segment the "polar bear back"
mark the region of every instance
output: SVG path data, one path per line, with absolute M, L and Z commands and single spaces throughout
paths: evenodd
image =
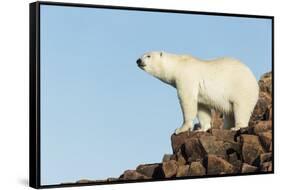
M 231 58 L 220 58 L 215 60 L 207 61 L 198 60 L 193 64 L 198 64 L 197 71 L 199 73 L 201 73 L 199 78 L 199 102 L 207 104 L 212 104 L 220 110 L 227 112 L 231 112 L 232 106 L 231 104 L 236 103 L 241 103 L 247 104 L 251 106 L 256 103 L 258 96 L 258 87 L 257 82 L 254 76 L 248 67 L 239 61 Z

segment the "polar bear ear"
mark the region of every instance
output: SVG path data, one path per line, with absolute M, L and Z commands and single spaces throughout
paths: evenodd
M 160 55 L 161 58 L 163 54 L 163 53 L 161 50 Z

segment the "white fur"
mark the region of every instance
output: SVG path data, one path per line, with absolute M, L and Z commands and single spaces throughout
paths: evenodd
M 224 127 L 228 129 L 233 128 L 237 130 L 244 127 L 247 127 L 251 114 L 258 99 L 259 88 L 256 79 L 248 67 L 237 60 L 230 58 L 222 58 L 206 61 L 202 60 L 186 55 L 179 55 L 163 52 L 148 52 L 140 58 L 143 66 L 140 66 L 143 70 L 164 82 L 169 84 L 177 88 L 178 95 L 184 118 L 183 125 L 174 132 L 177 134 L 192 129 L 194 120 L 197 116 L 202 128 L 200 129 L 206 131 L 211 127 L 211 113 L 210 109 L 215 109 L 224 113 L 224 118 L 225 122 Z

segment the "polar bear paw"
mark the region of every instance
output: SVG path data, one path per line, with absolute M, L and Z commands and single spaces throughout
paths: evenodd
M 233 131 L 239 131 L 240 129 L 240 127 L 234 127 L 230 129 Z
M 184 132 L 191 131 L 191 128 L 190 127 L 186 127 L 184 124 L 182 127 L 178 128 L 175 130 L 175 134 L 177 135 Z

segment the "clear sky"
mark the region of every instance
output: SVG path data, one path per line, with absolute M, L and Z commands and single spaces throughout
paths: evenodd
M 267 19 L 246 18 L 214 16 L 118 10 L 41 5 L 41 12 L 41 180 L 42 184 L 56 184 L 64 182 L 73 182 L 83 178 L 94 179 L 104 179 L 110 177 L 118 177 L 125 169 L 134 169 L 138 164 L 161 162 L 163 154 L 172 152 L 170 142 L 170 136 L 182 122 L 182 116 L 175 89 L 146 74 L 136 66 L 136 59 L 145 52 L 153 50 L 161 50 L 174 53 L 187 53 L 203 59 L 210 59 L 223 56 L 230 56 L 239 59 L 248 65 L 258 79 L 264 73 L 271 70 L 271 20 Z

